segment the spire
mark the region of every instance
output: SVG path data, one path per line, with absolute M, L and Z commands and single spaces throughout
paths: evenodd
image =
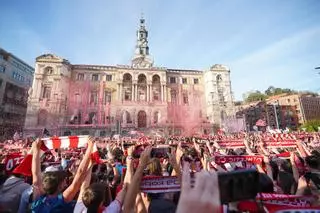
M 138 30 L 137 31 L 137 39 L 136 50 L 135 55 L 145 56 L 149 55 L 148 37 L 148 32 L 146 29 L 145 22 L 145 20 L 142 13 L 141 15 L 140 22 L 140 26 Z
M 149 53 L 148 38 L 148 30 L 146 29 L 144 15 L 143 17 L 143 12 L 141 15 L 138 31 L 137 29 L 137 41 L 135 49 L 135 53 L 132 62 L 133 66 L 138 67 L 150 67 L 153 65 L 153 61 L 150 57 Z

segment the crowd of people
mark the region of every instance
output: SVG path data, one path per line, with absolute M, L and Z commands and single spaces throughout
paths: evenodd
M 51 145 L 41 138 L 10 140 L 0 143 L 0 213 L 49 212 L 101 213 L 120 212 L 171 212 L 187 213 L 200 212 L 274 212 L 292 209 L 320 209 L 320 133 L 311 133 L 297 132 L 272 134 L 259 132 L 251 133 L 242 132 L 235 134 L 220 133 L 212 136 L 200 135 L 189 137 L 178 136 L 165 138 L 150 138 L 142 136 L 138 138 L 94 138 L 86 135 L 83 146 L 73 146 L 75 139 L 69 136 L 68 147 L 56 138 L 51 140 Z

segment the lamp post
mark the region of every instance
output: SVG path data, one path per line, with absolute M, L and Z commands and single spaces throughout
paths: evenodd
M 277 102 L 275 102 L 271 105 L 273 105 L 275 115 L 276 121 L 277 129 L 279 129 L 278 114 L 277 116 L 276 104 L 279 105 L 279 103 Z

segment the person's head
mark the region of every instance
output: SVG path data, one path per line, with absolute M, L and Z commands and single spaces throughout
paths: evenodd
M 318 170 L 320 169 L 320 158 L 318 154 L 313 153 L 312 155 L 308 156 L 305 158 L 306 164 L 307 164 L 309 168 L 313 169 Z
M 278 183 L 282 190 L 285 194 L 291 194 L 292 190 L 292 187 L 295 187 L 295 182 L 294 178 L 292 174 L 285 171 L 279 171 L 278 179 Z
M 64 172 L 58 171 L 52 171 L 48 172 L 45 172 L 43 177 L 42 184 L 44 192 L 48 195 L 53 195 L 57 194 L 61 192 L 65 189 L 66 185 L 66 180 Z
M 123 157 L 123 152 L 120 148 L 116 147 L 116 148 L 112 150 L 112 155 L 114 156 L 114 160 L 120 162 L 122 161 Z
M 98 209 L 104 205 L 109 205 L 110 201 L 111 203 L 109 190 L 108 188 L 105 184 L 99 183 L 93 183 L 85 190 L 82 196 L 82 200 L 84 204 L 87 208 L 87 213 L 94 213 L 98 212 Z
M 160 176 L 162 176 L 162 169 L 160 160 L 157 158 L 152 158 L 150 161 L 149 165 L 148 166 L 149 175 Z

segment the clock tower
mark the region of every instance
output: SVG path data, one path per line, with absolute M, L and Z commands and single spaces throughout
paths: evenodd
M 137 42 L 134 56 L 132 60 L 132 66 L 136 68 L 149 68 L 153 66 L 153 61 L 149 54 L 148 37 L 148 31 L 146 30 L 145 23 L 145 19 L 142 17 L 141 16 L 140 22 L 140 26 L 138 30 L 137 31 Z

